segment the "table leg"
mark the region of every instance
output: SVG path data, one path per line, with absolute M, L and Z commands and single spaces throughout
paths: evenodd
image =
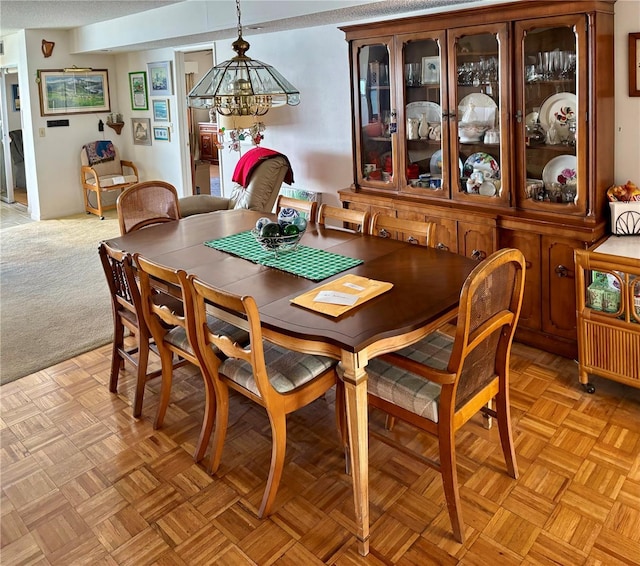
M 351 461 L 351 472 L 353 484 L 355 510 L 356 532 L 359 553 L 365 557 L 369 552 L 369 508 L 368 485 L 368 425 L 367 402 L 367 377 L 364 367 L 366 363 L 363 357 L 355 353 L 343 352 L 342 359 L 343 366 L 349 439 L 349 446 Z

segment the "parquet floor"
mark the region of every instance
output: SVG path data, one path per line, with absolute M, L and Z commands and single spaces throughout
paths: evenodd
M 320 400 L 290 418 L 287 461 L 273 516 L 261 521 L 256 516 L 269 466 L 270 438 L 268 422 L 261 409 L 238 397 L 232 399 L 229 435 L 220 472 L 213 477 L 191 459 L 203 409 L 200 375 L 193 367 L 178 371 L 164 428 L 155 432 L 151 425 L 159 385 L 153 382 L 146 393 L 143 419 L 131 418 L 132 374 L 122 374 L 119 396 L 107 392 L 110 347 L 102 348 L 1 387 L 1 562 L 3 566 L 60 564 L 151 565 L 313 565 L 317 564 L 480 565 L 640 565 L 640 391 L 596 378 L 596 395 L 585 394 L 578 386 L 576 365 L 571 361 L 516 344 L 512 362 L 512 403 L 520 477 L 516 482 L 506 475 L 495 428 L 487 432 L 476 419 L 457 435 L 458 466 L 468 542 L 462 546 L 452 539 L 439 474 L 373 438 L 370 443 L 371 554 L 360 558 L 353 533 L 353 498 L 334 426 L 332 398 Z M 399 441 L 425 454 L 434 454 L 434 442 L 400 423 L 391 434 Z M 370 426 L 383 431 L 383 416 L 372 412 Z

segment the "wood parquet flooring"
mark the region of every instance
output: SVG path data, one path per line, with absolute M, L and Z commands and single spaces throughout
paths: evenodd
M 512 358 L 512 414 L 520 474 L 516 481 L 506 475 L 496 430 L 485 430 L 478 417 L 457 434 L 458 466 L 467 540 L 463 546 L 452 538 L 439 474 L 372 437 L 370 441 L 371 552 L 367 558 L 359 556 L 354 535 L 352 490 L 337 439 L 330 395 L 293 415 L 289 420 L 287 460 L 274 511 L 269 519 L 259 520 L 256 514 L 267 476 L 271 444 L 267 417 L 260 408 L 238 396 L 232 397 L 229 433 L 219 474 L 211 476 L 190 457 L 198 435 L 203 407 L 201 377 L 193 366 L 177 371 L 164 428 L 152 429 L 159 383 L 151 383 L 146 392 L 142 420 L 131 418 L 134 378 L 129 367 L 121 376 L 118 396 L 108 393 L 109 345 L 1 387 L 1 521 L 0 560 L 3 566 L 92 564 L 109 565 L 360 565 L 607 565 L 640 564 L 640 391 L 595 377 L 595 396 L 580 390 L 575 362 L 516 344 Z M 398 422 L 392 438 L 425 455 L 435 455 L 436 446 L 430 438 Z M 384 433 L 382 414 L 371 413 L 371 428 Z

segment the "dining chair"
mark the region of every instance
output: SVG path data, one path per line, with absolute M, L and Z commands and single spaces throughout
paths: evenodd
M 518 473 L 510 416 L 509 391 L 509 367 L 511 347 L 522 303 L 525 274 L 525 260 L 521 251 L 514 249 L 502 249 L 489 256 L 469 274 L 461 291 L 455 336 L 451 337 L 439 331 L 430 334 L 416 344 L 371 360 L 367 366 L 368 400 L 370 405 L 437 437 L 439 450 L 439 462 L 419 456 L 386 435 L 371 432 L 371 436 L 376 437 L 403 452 L 417 457 L 442 475 L 446 503 L 455 539 L 462 544 L 465 539 L 456 468 L 455 434 L 472 416 L 480 411 L 497 419 L 500 440 L 508 474 L 516 480 Z M 488 409 L 487 404 L 495 398 L 495 409 Z
M 338 228 L 347 229 L 356 232 L 367 232 L 368 228 L 369 213 L 365 211 L 336 207 L 325 204 L 322 204 L 319 209 L 317 222 L 319 225 L 326 226 L 326 220 L 329 219 L 342 224 Z M 337 225 L 328 225 L 333 229 Z
M 279 195 L 276 204 L 276 215 L 278 215 L 282 209 L 287 208 L 293 209 L 304 214 L 306 219 L 310 222 L 315 222 L 317 211 L 317 202 L 299 199 L 283 195 Z
M 405 241 L 411 243 L 425 245 L 428 247 L 434 247 L 435 243 L 435 235 L 436 223 L 429 221 L 423 221 L 403 219 L 377 212 L 372 216 L 369 228 L 369 234 L 371 235 Z
M 159 402 L 153 428 L 160 428 L 163 424 L 169 403 L 173 376 L 173 361 L 176 357 L 191 363 L 202 369 L 191 340 L 195 335 L 195 316 L 191 294 L 191 286 L 187 281 L 187 273 L 183 270 L 176 270 L 146 259 L 139 254 L 134 254 L 133 259 L 136 266 L 139 279 L 144 319 L 155 341 L 161 361 L 161 372 L 162 378 Z M 215 393 L 210 381 L 203 375 L 205 390 L 205 407 L 203 423 L 194 454 L 195 461 L 201 461 L 206 451 L 213 421 L 209 416 L 215 405 Z M 235 342 L 244 343 L 248 342 L 248 335 L 246 331 L 208 315 L 205 322 L 213 330 Z M 169 308 L 164 304 L 159 304 L 156 298 L 158 288 L 173 289 L 179 298 L 181 309 Z
M 105 241 L 99 245 L 99 255 L 106 278 L 110 293 L 114 326 L 114 332 L 109 387 L 111 393 L 117 393 L 117 389 L 120 370 L 123 369 L 125 360 L 131 363 L 136 369 L 137 378 L 133 406 L 133 416 L 137 418 L 141 417 L 145 385 L 150 379 L 160 376 L 160 370 L 148 372 L 149 351 L 154 351 L 154 344 L 142 313 L 142 302 L 130 254 L 112 248 Z M 158 293 L 155 298 L 156 302 L 165 304 L 172 308 L 177 308 L 177 300 L 165 293 Z M 130 348 L 125 347 L 125 333 L 126 329 L 136 340 L 135 346 Z M 179 367 L 183 362 L 177 361 L 173 367 Z
M 123 191 L 118 197 L 116 205 L 121 235 L 153 225 L 177 220 L 181 217 L 179 212 L 177 191 L 173 185 L 163 181 L 153 180 L 134 184 Z
M 216 473 L 220 464 L 228 425 L 229 389 L 236 391 L 266 409 L 271 427 L 272 440 L 271 463 L 265 490 L 258 513 L 260 519 L 270 514 L 283 471 L 286 447 L 286 416 L 325 394 L 331 387 L 336 386 L 336 424 L 343 448 L 347 445 L 346 434 L 346 420 L 343 383 L 335 374 L 336 361 L 328 357 L 301 353 L 281 347 L 264 340 L 257 304 L 252 296 L 240 297 L 212 287 L 190 274 L 189 279 L 193 285 L 193 295 L 197 322 L 196 329 L 198 349 L 204 374 L 213 384 L 216 400 L 214 437 L 209 466 L 210 473 Z M 206 304 L 235 314 L 247 320 L 250 342 L 247 346 L 243 346 L 218 333 L 206 323 Z M 225 355 L 227 359 L 222 359 L 214 353 L 216 348 Z

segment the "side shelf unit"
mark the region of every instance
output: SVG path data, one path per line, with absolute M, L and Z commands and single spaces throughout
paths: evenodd
M 640 388 L 640 236 L 621 237 L 611 236 L 607 240 L 588 250 L 575 250 L 577 315 L 579 362 L 579 379 L 586 391 L 593 393 L 595 388 L 588 380 L 588 375 L 592 374 Z

